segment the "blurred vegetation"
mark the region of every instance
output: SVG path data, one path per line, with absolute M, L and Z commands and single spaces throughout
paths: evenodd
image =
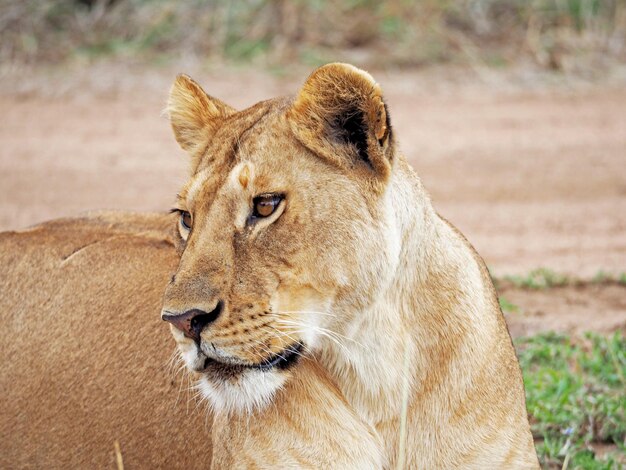
M 557 273 L 549 269 L 543 268 L 537 268 L 525 275 L 521 276 L 520 275 L 506 276 L 504 279 L 512 283 L 515 287 L 529 289 L 542 289 L 556 287 L 561 287 L 572 284 L 574 281 L 565 275 Z
M 572 68 L 584 63 L 593 67 L 608 60 L 623 60 L 626 56 L 626 0 L 385 0 L 240 0 L 191 0 L 180 2 L 157 0 L 0 0 L 0 60 L 22 62 L 56 62 L 80 56 L 89 57 L 111 56 L 147 60 L 189 57 L 205 60 L 250 61 L 282 66 L 297 63 L 313 65 L 330 60 L 349 60 L 362 65 L 382 65 L 411 66 L 441 62 L 476 63 L 498 66 L 529 59 L 544 67 L 556 69 Z
M 531 426 L 543 468 L 600 469 L 622 469 L 626 463 L 626 338 L 619 331 L 608 337 L 587 333 L 582 339 L 554 333 L 545 333 L 533 337 L 516 339 L 515 343 L 524 377 L 528 411 L 531 418 Z M 606 452 L 598 453 L 599 448 Z
M 508 275 L 500 278 L 496 277 L 492 274 L 492 280 L 497 290 L 502 290 L 506 288 L 512 287 L 531 290 L 539 290 L 570 286 L 599 285 L 615 285 L 626 286 L 626 272 L 615 273 L 611 273 L 600 270 L 590 279 L 584 279 L 556 272 L 550 269 L 541 267 L 534 269 L 527 273 L 522 275 Z

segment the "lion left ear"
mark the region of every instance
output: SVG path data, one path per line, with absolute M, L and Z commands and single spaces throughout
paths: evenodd
M 390 121 L 380 87 L 368 73 L 349 64 L 333 63 L 321 67 L 314 71 L 305 82 L 288 114 L 292 129 L 299 140 L 312 151 L 340 166 L 355 169 L 359 168 L 384 179 L 390 175 L 393 153 Z
M 166 110 L 176 139 L 182 149 L 193 154 L 207 142 L 218 125 L 227 117 L 236 111 L 225 103 L 209 95 L 194 81 L 187 75 L 179 74 L 171 88 Z

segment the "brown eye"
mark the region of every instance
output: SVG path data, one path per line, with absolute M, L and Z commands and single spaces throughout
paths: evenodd
M 259 218 L 263 218 L 268 217 L 273 214 L 280 204 L 283 199 L 282 195 L 273 195 L 264 195 L 255 197 L 253 201 L 253 217 Z
M 188 231 L 191 230 L 192 224 L 192 217 L 190 213 L 186 211 L 181 211 L 180 214 L 180 221 L 183 228 Z

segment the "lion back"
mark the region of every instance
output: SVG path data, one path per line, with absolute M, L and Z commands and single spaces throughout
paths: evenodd
M 0 468 L 102 468 L 114 466 L 119 453 L 127 466 L 147 468 L 190 468 L 208 466 L 211 457 L 210 420 L 192 405 L 187 413 L 189 394 L 167 366 L 173 348 L 171 337 L 159 318 L 163 290 L 178 261 L 169 235 L 170 218 L 166 215 L 99 213 L 76 219 L 61 219 L 18 232 L 0 233 L 0 311 L 2 326 L 0 344 L 4 361 L 0 371 L 0 383 L 3 398 L 0 402 Z

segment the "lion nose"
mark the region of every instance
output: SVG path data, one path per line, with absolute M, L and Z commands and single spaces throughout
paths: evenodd
M 199 343 L 200 339 L 200 336 L 203 329 L 218 318 L 223 308 L 223 303 L 220 301 L 214 309 L 209 313 L 199 309 L 192 309 L 179 314 L 170 312 L 165 312 L 161 315 L 163 320 L 169 322 L 184 333 L 184 335 Z

